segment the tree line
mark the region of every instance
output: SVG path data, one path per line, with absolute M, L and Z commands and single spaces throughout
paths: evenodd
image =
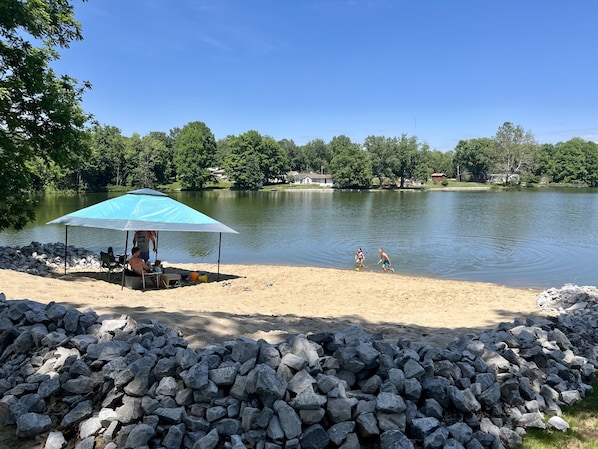
M 81 25 L 74 18 L 74 10 L 70 0 L 41 0 L 37 1 L 3 0 L 0 4 L 0 190 L 4 198 L 0 203 L 0 230 L 8 228 L 20 229 L 34 219 L 35 198 L 31 193 L 49 191 L 93 191 L 115 188 L 153 187 L 175 183 L 185 189 L 201 189 L 213 180 L 210 167 L 223 167 L 234 188 L 247 190 L 271 183 L 285 182 L 288 171 L 328 173 L 332 176 L 334 185 L 340 188 L 369 188 L 373 186 L 404 186 L 406 180 L 426 180 L 432 172 L 442 172 L 462 180 L 485 181 L 490 173 L 503 173 L 506 180 L 515 179 L 531 184 L 545 178 L 557 183 L 598 186 L 598 144 L 578 138 L 554 145 L 537 143 L 530 131 L 508 122 L 499 127 L 494 136 L 460 141 L 453 151 L 443 152 L 430 149 L 428 144 L 405 134 L 399 137 L 369 136 L 360 144 L 343 135 L 333 137 L 328 143 L 319 138 L 299 146 L 289 139 L 276 140 L 255 130 L 217 140 L 205 122 L 194 121 L 168 132 L 155 131 L 143 136 L 137 134 L 127 137 L 115 126 L 92 123 L 93 116 L 81 108 L 82 95 L 92 86 L 66 75 L 57 75 L 51 65 L 73 41 L 82 40 Z
M 277 141 L 254 130 L 217 140 L 205 122 L 194 121 L 168 132 L 151 132 L 145 136 L 134 134 L 129 137 L 123 136 L 117 127 L 95 125 L 88 132 L 86 139 L 90 150 L 80 154 L 76 166 L 37 165 L 35 176 L 37 190 L 98 191 L 113 187 L 139 188 L 144 187 L 154 188 L 175 183 L 183 189 L 195 190 L 217 181 L 209 169 L 217 167 L 224 169 L 233 188 L 243 190 L 257 189 L 261 186 L 289 181 L 287 174 L 293 171 L 331 174 L 336 187 L 356 189 L 390 186 L 404 187 L 405 181 L 425 182 L 434 171 L 464 181 L 486 182 L 492 174 L 500 174 L 506 182 L 531 185 L 544 181 L 598 187 L 598 144 L 578 138 L 556 144 L 537 144 L 531 132 L 509 122 L 500 126 L 494 136 L 459 141 L 454 150 L 446 152 L 431 150 L 427 144 L 419 142 L 417 136 L 402 135 L 398 137 L 368 136 L 363 143 L 352 142 L 346 135 L 337 136 L 326 142 L 321 139 L 315 139 L 301 146 L 288 139 Z

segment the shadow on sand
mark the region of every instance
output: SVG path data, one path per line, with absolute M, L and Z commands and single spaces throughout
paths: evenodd
M 83 278 L 87 278 L 105 282 L 117 285 L 123 285 L 123 272 L 119 270 L 114 272 L 100 271 L 83 271 L 69 272 L 67 276 L 60 272 L 51 273 L 51 277 L 65 281 L 74 281 Z M 185 287 L 194 286 L 201 282 L 197 281 L 193 282 L 189 280 L 190 274 L 190 270 L 174 267 L 168 267 L 165 274 L 177 274 L 181 275 L 181 281 L 179 287 Z M 243 276 L 203 271 L 199 275 L 207 275 L 207 280 L 202 283 L 220 282 L 239 278 Z M 148 281 L 148 290 L 157 286 L 151 285 Z

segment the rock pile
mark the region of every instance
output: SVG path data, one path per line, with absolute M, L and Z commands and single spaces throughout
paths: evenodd
M 24 272 L 35 275 L 48 276 L 52 270 L 64 269 L 65 253 L 65 245 L 62 243 L 50 243 L 44 244 L 37 242 L 33 242 L 29 245 L 20 247 L 0 247 L 0 269 L 7 269 L 15 271 Z M 74 247 L 69 245 L 66 249 L 67 269 L 87 269 L 92 268 L 96 269 L 100 267 L 99 255 L 93 252 L 83 249 Z
M 598 294 L 594 288 L 569 286 L 561 291 L 554 289 L 539 296 L 538 305 L 555 313 L 551 318 L 536 317 L 504 324 L 478 336 L 463 336 L 445 348 L 426 346 L 413 349 L 408 341 L 388 342 L 378 336 L 367 336 L 360 327 L 350 327 L 339 333 L 326 332 L 292 337 L 278 345 L 241 337 L 224 344 L 192 349 L 176 331 L 158 322 L 138 323 L 127 316 L 103 317 L 90 310 L 83 312 L 54 303 L 42 304 L 27 300 L 8 300 L 0 294 L 0 404 L 6 425 L 14 425 L 19 438 L 44 437 L 46 448 L 136 448 L 193 449 L 232 448 L 284 449 L 364 448 L 509 448 L 518 446 L 527 427 L 545 428 L 546 415 L 554 416 L 547 424 L 564 430 L 568 423 L 558 419 L 562 405 L 573 405 L 584 397 L 595 377 L 597 358 Z

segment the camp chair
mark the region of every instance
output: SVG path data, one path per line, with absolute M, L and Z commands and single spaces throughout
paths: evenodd
M 159 285 L 161 273 L 155 272 L 148 272 L 150 273 L 144 271 L 140 274 L 130 268 L 130 265 L 127 263 L 125 270 L 125 279 L 124 283 L 128 288 L 146 290 L 147 285 L 148 281 L 152 283 L 154 288 L 159 288 Z
M 112 273 L 122 272 L 123 266 L 120 262 L 112 259 L 108 252 L 100 252 L 101 267 L 100 268 L 101 271 L 107 271 L 107 280 L 110 281 Z

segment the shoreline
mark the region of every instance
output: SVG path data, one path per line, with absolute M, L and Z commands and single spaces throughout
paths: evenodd
M 104 280 L 106 275 L 96 270 L 58 272 L 47 278 L 8 270 L 0 270 L 0 293 L 5 293 L 7 300 L 27 299 L 44 303 L 55 302 L 82 310 L 92 309 L 99 315 L 129 315 L 138 322 L 157 320 L 180 331 L 192 347 L 200 348 L 211 343 L 221 343 L 242 336 L 277 343 L 292 335 L 341 330 L 351 325 L 360 325 L 369 335 L 380 334 L 387 341 L 409 340 L 415 345 L 429 344 L 443 346 L 464 334 L 475 334 L 495 327 L 502 322 L 543 314 L 537 309 L 536 300 L 541 290 L 513 288 L 490 283 L 443 280 L 387 273 L 310 267 L 220 264 L 220 281 L 216 280 L 217 264 L 170 264 L 165 261 L 166 267 L 208 273 L 208 282 L 168 289 L 140 291 L 121 288 L 120 282 L 109 283 Z

